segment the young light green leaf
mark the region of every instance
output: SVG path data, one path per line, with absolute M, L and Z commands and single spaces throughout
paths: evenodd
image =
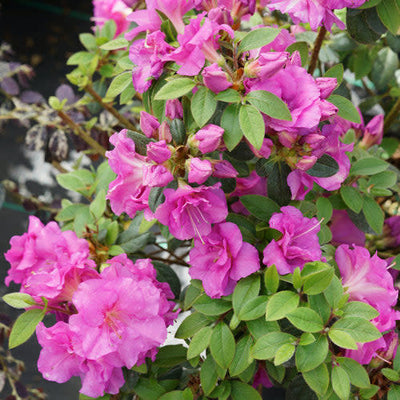
M 299 303 L 299 294 L 291 291 L 283 291 L 276 293 L 272 296 L 267 304 L 266 311 L 266 321 L 273 321 L 281 319 L 296 309 Z
M 103 188 L 96 196 L 95 200 L 90 204 L 89 209 L 97 221 L 102 215 L 103 215 L 106 209 L 106 194 Z
M 129 45 L 129 42 L 124 38 L 120 37 L 112 40 L 100 46 L 101 49 L 103 50 L 107 50 L 107 51 L 125 48 Z
M 324 327 L 321 317 L 313 310 L 309 308 L 305 307 L 300 307 L 295 310 L 285 317 L 297 328 L 305 332 L 309 332 L 313 333 L 321 331 Z
M 106 97 L 109 98 L 113 98 L 117 96 L 122 92 L 130 85 L 132 85 L 132 73 L 130 72 L 123 72 L 115 77 L 112 81 L 106 93 Z
M 235 353 L 235 342 L 234 337 L 231 331 L 225 323 L 221 322 L 214 328 L 211 338 L 210 343 L 210 347 L 211 353 L 213 357 L 219 366 L 223 368 L 228 368 L 233 360 Z
M 189 315 L 181 324 L 175 334 L 175 337 L 181 339 L 186 339 L 193 336 L 198 330 L 207 325 L 211 324 L 212 320 L 208 317 L 198 312 L 196 312 Z
M 377 328 L 370 322 L 362 318 L 352 317 L 347 317 L 337 320 L 332 327 L 332 329 L 337 329 L 348 333 L 356 342 L 360 343 L 364 343 L 372 341 L 380 338 L 381 334 Z
M 370 388 L 370 380 L 367 372 L 365 368 L 356 361 L 350 358 L 344 357 L 337 357 L 336 360 L 340 365 L 344 369 L 348 375 L 352 384 L 360 388 Z
M 392 385 L 388 393 L 387 400 L 400 400 L 400 386 L 394 385 Z M 379 387 L 376 388 L 379 390 Z M 373 386 L 375 386 L 374 384 Z
M 268 296 L 258 296 L 246 302 L 240 310 L 238 314 L 238 319 L 244 321 L 254 320 L 257 319 L 265 314 L 266 306 L 268 300 Z
M 277 271 L 277 269 L 275 265 L 273 265 L 265 269 L 264 275 L 264 279 L 265 285 L 268 291 L 268 292 L 272 294 L 277 292 L 279 285 L 279 275 Z
M 224 313 L 230 310 L 232 306 L 231 302 L 220 299 L 213 299 L 209 297 L 205 294 L 204 294 L 198 298 L 193 305 L 196 310 L 206 315 L 213 316 L 219 315 Z
M 263 360 L 272 359 L 275 355 L 278 349 L 283 345 L 287 343 L 293 343 L 295 339 L 292 335 L 282 332 L 271 332 L 259 338 L 251 349 L 250 353 L 252 357 L 256 359 Z
M 368 304 L 363 302 L 357 301 L 353 301 L 346 304 L 345 305 L 342 310 L 344 311 L 344 317 L 351 316 L 363 318 L 369 320 L 371 320 L 375 318 L 379 315 L 379 312 L 374 308 Z
M 239 121 L 240 127 L 244 134 L 244 135 L 255 148 L 259 150 L 262 146 L 265 134 L 265 125 L 264 120 L 261 114 L 254 106 L 250 105 L 241 105 L 239 112 Z
M 215 99 L 218 101 L 220 101 L 230 103 L 238 103 L 241 101 L 241 97 L 239 93 L 236 90 L 232 89 L 227 89 L 227 90 L 220 92 L 216 95 Z
M 194 335 L 190 343 L 187 354 L 187 358 L 188 360 L 198 355 L 208 347 L 209 345 L 212 333 L 212 328 L 209 326 L 205 326 L 207 327 L 204 327 Z
M 357 344 L 356 342 L 353 338 L 348 332 L 333 328 L 329 330 L 329 337 L 332 341 L 334 343 L 338 346 L 347 349 L 357 350 Z
M 315 295 L 320 293 L 324 291 L 330 284 L 333 278 L 334 274 L 334 269 L 328 264 L 320 262 L 312 262 L 306 264 L 303 269 L 301 273 L 304 283 L 304 292 L 309 295 Z
M 223 140 L 228 150 L 231 151 L 236 147 L 241 140 L 243 136 L 243 132 L 240 127 L 239 120 L 239 116 L 240 104 L 231 104 L 226 107 L 223 113 L 221 119 L 221 126 L 224 130 Z
M 400 378 L 400 373 L 390 368 L 383 368 L 381 371 L 384 376 L 390 380 L 394 382 L 398 382 Z
M 232 300 L 233 307 L 236 314 L 238 316 L 242 308 L 247 302 L 257 297 L 259 293 L 260 287 L 260 276 L 252 275 L 248 277 L 240 280 L 236 286 L 233 293 Z
M 216 110 L 217 104 L 214 93 L 210 90 L 205 87 L 201 87 L 194 95 L 191 102 L 191 111 L 194 118 L 199 127 L 202 128 L 212 116 Z
M 323 223 L 325 224 L 329 222 L 332 216 L 333 210 L 332 204 L 331 203 L 329 199 L 325 197 L 322 197 L 318 198 L 316 203 L 317 209 L 317 218 L 319 221 L 323 219 Z
M 348 375 L 342 367 L 338 366 L 333 366 L 332 370 L 331 375 L 332 386 L 334 391 L 341 400 L 348 400 L 350 395 L 350 380 Z
M 306 382 L 311 389 L 319 395 L 322 396 L 325 394 L 328 388 L 330 380 L 329 373 L 326 364 L 321 364 L 316 368 L 307 372 L 303 372 L 303 376 Z
M 343 64 L 337 64 L 335 65 L 329 69 L 328 69 L 324 75 L 324 77 L 329 77 L 336 78 L 337 80 L 337 86 L 338 86 L 342 83 L 343 79 L 344 69 Z
M 196 85 L 192 79 L 188 78 L 178 78 L 170 81 L 165 84 L 156 94 L 153 100 L 165 100 L 178 98 L 186 94 L 192 90 Z
M 25 312 L 18 317 L 13 326 L 9 339 L 9 350 L 20 345 L 27 341 L 35 331 L 36 327 L 39 323 L 43 319 L 45 314 L 44 310 L 40 309 L 32 309 Z
M 26 293 L 15 292 L 13 293 L 9 293 L 3 296 L 3 301 L 9 305 L 14 308 L 21 309 L 32 307 L 32 305 L 36 304 L 35 300 L 28 294 Z
M 278 366 L 290 360 L 294 353 L 296 348 L 294 344 L 288 343 L 286 343 L 279 347 L 276 353 L 275 352 L 274 365 Z
M 361 118 L 359 113 L 357 109 L 350 100 L 344 97 L 337 95 L 332 95 L 326 100 L 335 105 L 338 109 L 338 116 L 339 116 L 349 121 L 359 124 L 361 123 Z
M 305 346 L 298 346 L 296 352 L 295 356 L 297 369 L 301 372 L 305 372 L 310 371 L 314 369 L 324 362 L 328 354 L 329 346 L 326 336 L 320 335 L 315 342 Z
M 380 19 L 393 35 L 398 35 L 400 27 L 400 2 L 397 0 L 382 0 L 377 7 L 377 11 Z
M 263 90 L 256 90 L 251 92 L 246 96 L 246 100 L 260 111 L 265 114 L 275 119 L 290 121 L 293 119 L 286 103 L 282 101 L 279 97 L 270 92 Z
M 255 29 L 246 34 L 239 44 L 238 49 L 238 53 L 262 47 L 270 43 L 277 37 L 280 32 L 280 29 L 274 28 L 264 27 L 266 28 L 261 28 Z

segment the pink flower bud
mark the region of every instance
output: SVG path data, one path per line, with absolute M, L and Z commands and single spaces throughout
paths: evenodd
M 363 138 L 360 144 L 361 147 L 367 149 L 376 144 L 381 144 L 383 136 L 384 120 L 384 116 L 385 115 L 381 114 L 376 116 L 369 122 L 365 128 Z
M 159 127 L 160 127 L 160 123 L 158 122 L 157 118 L 148 113 L 144 111 L 140 111 L 140 125 L 141 129 L 146 136 L 150 138 L 155 137 Z
M 224 160 L 219 161 L 215 160 L 213 160 L 213 165 L 214 169 L 212 174 L 214 177 L 221 178 L 236 178 L 238 174 L 236 170 L 228 161 Z
M 202 160 L 198 158 L 193 158 L 187 162 L 189 168 L 188 179 L 189 183 L 195 183 L 202 184 L 211 176 L 212 172 L 212 166 L 210 160 Z
M 169 123 L 168 125 L 167 121 L 163 121 L 160 126 L 159 131 L 159 138 L 160 140 L 164 140 L 167 142 L 165 143 L 170 143 L 172 140 L 172 136 L 170 130 Z
M 232 86 L 232 83 L 228 81 L 227 74 L 215 63 L 203 69 L 202 74 L 205 86 L 211 90 L 215 93 L 219 93 L 219 92 L 223 91 Z
M 213 151 L 217 149 L 221 142 L 222 136 L 224 132 L 224 129 L 216 125 L 210 124 L 203 128 L 198 131 L 195 135 L 195 139 L 199 140 L 198 149 L 203 153 L 208 153 Z
M 162 163 L 170 159 L 171 155 L 171 151 L 170 150 L 167 146 L 165 140 L 162 140 L 158 142 L 152 142 L 147 145 L 147 155 L 149 158 L 157 163 Z
M 178 99 L 174 99 L 172 100 L 168 100 L 166 101 L 165 112 L 166 117 L 172 120 L 177 118 L 179 119 L 183 118 L 183 109 L 182 105 Z

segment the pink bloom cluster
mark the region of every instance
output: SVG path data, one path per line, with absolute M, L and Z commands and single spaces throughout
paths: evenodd
M 11 281 L 21 284 L 21 291 L 29 294 L 36 300 L 40 302 L 42 296 L 49 300 L 49 304 L 56 304 L 60 302 L 67 302 L 71 300 L 72 296 L 79 284 L 83 281 L 97 277 L 96 265 L 93 260 L 89 259 L 90 255 L 88 242 L 83 239 L 79 239 L 73 231 L 62 232 L 56 222 L 51 222 L 44 226 L 37 217 L 30 216 L 28 231 L 21 236 L 13 236 L 10 241 L 11 247 L 5 254 L 6 260 L 10 263 L 11 267 L 5 280 L 7 287 Z
M 40 322 L 36 331 L 39 343 L 42 347 L 38 362 L 38 368 L 45 378 L 60 383 L 65 382 L 73 376 L 80 376 L 82 381 L 81 393 L 91 397 L 100 397 L 105 393 L 116 394 L 124 382 L 122 367 L 131 368 L 144 362 L 147 356 L 154 360 L 158 347 L 165 341 L 167 334 L 167 326 L 171 324 L 176 315 L 172 310 L 174 303 L 167 300 L 174 297 L 168 285 L 157 281 L 155 271 L 149 259 L 138 260 L 134 263 L 124 254 L 109 260 L 109 264 L 96 279 L 89 279 L 79 285 L 72 298 L 76 313 L 70 316 L 68 322 L 60 321 L 48 329 Z
M 351 248 L 347 245 L 340 245 L 337 250 L 335 258 L 342 278 L 342 283 L 349 295 L 349 300 L 365 302 L 373 307 L 379 312 L 379 316 L 372 320 L 374 324 L 380 332 L 386 332 L 395 328 L 396 320 L 400 320 L 400 313 L 394 310 L 398 297 L 398 291 L 394 288 L 393 277 L 387 269 L 387 262 L 379 258 L 376 254 L 371 257 L 367 249 L 357 246 Z M 375 341 L 361 344 L 359 344 L 357 350 L 346 350 L 346 355 L 353 358 L 362 364 L 368 364 L 378 351 L 385 351 L 390 344 L 384 337 Z

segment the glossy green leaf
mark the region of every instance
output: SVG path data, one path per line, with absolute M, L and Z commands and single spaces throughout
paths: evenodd
M 329 386 L 330 378 L 328 370 L 326 364 L 320 364 L 319 366 L 312 370 L 305 372 L 303 372 L 303 376 L 306 382 L 312 390 L 321 396 L 325 394 Z
M 191 111 L 194 119 L 201 129 L 207 122 L 211 118 L 215 111 L 217 106 L 217 102 L 215 98 L 215 94 L 210 90 L 205 87 L 200 87 L 194 95 L 193 95 L 191 103 Z
M 273 294 L 267 304 L 266 311 L 266 321 L 273 321 L 281 319 L 296 309 L 299 303 L 299 294 L 291 291 L 283 291 Z
M 361 210 L 363 205 L 363 198 L 359 191 L 355 188 L 351 186 L 342 186 L 340 190 L 341 197 L 348 207 L 356 213 L 358 214 Z
M 265 114 L 272 118 L 282 120 L 291 121 L 292 117 L 290 112 L 286 103 L 282 101 L 279 97 L 270 92 L 263 90 L 256 90 L 251 92 L 246 96 L 246 100 L 260 111 Z
M 241 105 L 239 112 L 239 121 L 240 127 L 244 135 L 248 140 L 255 148 L 259 150 L 262 146 L 265 135 L 265 123 L 263 118 L 261 114 L 254 106 L 250 105 Z
M 321 331 L 324 327 L 321 317 L 313 310 L 309 308 L 305 307 L 299 307 L 285 317 L 297 328 L 302 331 L 306 332 L 310 332 L 312 333 Z
M 236 348 L 235 355 L 229 368 L 230 376 L 236 376 L 240 374 L 247 369 L 253 360 L 250 354 L 250 349 L 253 343 L 253 340 L 250 335 L 246 335 L 237 343 Z
M 193 358 L 198 355 L 206 349 L 209 345 L 213 329 L 209 326 L 205 326 L 207 327 L 204 327 L 194 335 L 190 343 L 187 353 L 187 359 L 189 359 Z
M 332 95 L 326 100 L 333 104 L 338 108 L 338 116 L 339 116 L 347 120 L 358 124 L 362 122 L 358 111 L 351 101 L 344 97 L 337 95 Z
M 277 37 L 280 32 L 280 29 L 267 27 L 255 29 L 246 34 L 239 44 L 238 49 L 239 53 L 250 50 L 262 47 L 272 42 Z
M 333 366 L 332 370 L 331 375 L 332 386 L 334 391 L 341 400 L 348 400 L 350 395 L 350 380 L 348 375 L 342 367 L 338 366 Z
M 156 100 L 165 100 L 178 98 L 185 95 L 193 89 L 196 85 L 192 79 L 188 78 L 178 78 L 170 81 L 165 84 L 156 94 L 154 98 Z
M 236 147 L 241 140 L 243 136 L 243 132 L 240 127 L 239 116 L 240 104 L 229 104 L 226 108 L 223 113 L 221 119 L 221 126 L 224 130 L 223 140 L 228 150 L 231 151 Z
M 235 342 L 234 337 L 231 331 L 225 323 L 221 322 L 214 328 L 211 338 L 210 343 L 210 347 L 211 353 L 213 357 L 219 366 L 223 368 L 228 368 L 233 360 L 235 353 Z
M 279 205 L 271 199 L 267 197 L 259 195 L 245 195 L 240 197 L 240 200 L 242 203 L 251 214 L 255 216 L 259 219 L 267 222 L 271 217 L 273 213 L 279 213 L 280 209 Z
M 305 372 L 310 371 L 314 369 L 324 362 L 328 354 L 329 347 L 327 337 L 320 335 L 316 341 L 308 345 L 304 346 L 298 346 L 296 352 L 295 356 L 297 369 L 301 372 Z
M 272 359 L 275 355 L 278 349 L 283 345 L 289 343 L 293 343 L 295 339 L 292 335 L 282 332 L 271 332 L 259 338 L 251 349 L 250 353 L 252 357 L 256 359 L 263 360 Z

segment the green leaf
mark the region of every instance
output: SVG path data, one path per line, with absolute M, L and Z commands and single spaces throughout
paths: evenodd
M 268 292 L 272 294 L 277 292 L 279 285 L 279 275 L 277 271 L 277 269 L 275 265 L 273 265 L 265 269 L 264 276 L 264 282 Z
M 397 176 L 395 172 L 391 171 L 385 171 L 371 176 L 368 182 L 368 186 L 373 185 L 371 186 L 385 188 L 390 188 L 394 186 L 397 182 Z
M 250 355 L 250 349 L 253 343 L 253 340 L 250 335 L 246 335 L 238 342 L 236 348 L 235 355 L 229 368 L 230 377 L 236 376 L 240 374 L 247 369 L 253 360 Z
M 260 296 L 252 299 L 245 303 L 243 307 L 240 310 L 238 314 L 238 319 L 244 321 L 254 320 L 257 319 L 265 314 L 266 307 L 268 300 L 268 296 Z
M 185 293 L 184 306 L 184 310 L 188 310 L 198 298 L 202 295 L 202 291 L 198 288 L 191 284 L 192 285 L 187 286 Z
M 382 90 L 385 89 L 393 78 L 396 70 L 398 69 L 399 60 L 397 54 L 393 50 L 388 47 L 383 47 L 378 53 L 375 58 L 375 59 L 370 76 L 372 81 L 375 85 L 378 90 Z
M 338 86 L 342 83 L 343 79 L 344 69 L 343 64 L 340 63 L 335 65 L 329 69 L 328 69 L 324 75 L 324 77 L 329 77 L 338 79 L 337 80 L 337 86 Z
M 94 181 L 93 173 L 85 169 L 76 170 L 66 173 L 58 174 L 56 177 L 58 184 L 64 188 L 70 190 L 80 193 L 84 195 L 89 195 L 90 188 Z
M 187 354 L 187 359 L 190 359 L 198 355 L 208 347 L 209 345 L 212 333 L 212 328 L 209 326 L 205 326 L 207 327 L 204 327 L 194 335 L 190 343 Z
M 317 218 L 319 221 L 323 219 L 323 223 L 325 224 L 330 221 L 331 217 L 332 217 L 333 209 L 332 205 L 329 199 L 325 197 L 322 197 L 318 198 L 316 203 L 317 209 Z
M 218 377 L 216 370 L 216 364 L 213 358 L 209 355 L 203 363 L 200 372 L 200 379 L 201 385 L 205 395 L 209 395 L 217 383 Z
M 344 97 L 337 95 L 332 95 L 326 100 L 333 104 L 338 108 L 338 116 L 339 116 L 349 121 L 359 124 L 361 123 L 361 119 L 358 111 L 351 101 Z
M 113 98 L 120 94 L 122 92 L 130 85 L 132 85 L 132 74 L 129 70 L 129 72 L 124 72 L 116 76 L 112 81 L 106 93 L 106 97 L 109 98 Z
M 231 104 L 226 107 L 223 113 L 221 119 L 221 126 L 224 130 L 223 140 L 228 150 L 231 151 L 236 147 L 241 140 L 243 136 L 243 132 L 240 127 L 239 118 L 239 110 L 241 106 L 238 104 Z
M 213 316 L 219 315 L 224 313 L 228 311 L 232 308 L 232 304 L 230 302 L 219 299 L 212 299 L 205 294 L 201 295 L 195 302 L 193 306 L 196 310 L 206 315 Z
M 36 327 L 39 323 L 44 318 L 45 312 L 43 309 L 32 309 L 25 312 L 18 317 L 13 326 L 11 332 L 9 339 L 9 349 L 14 348 L 22 344 L 28 340 L 32 335 L 35 331 Z
M 374 7 L 379 4 L 382 0 L 367 0 L 364 4 L 359 7 L 361 9 L 371 8 Z
M 281 120 L 292 121 L 292 117 L 290 112 L 286 103 L 282 101 L 279 97 L 270 92 L 263 90 L 256 90 L 251 92 L 246 96 L 246 100 L 260 111 L 265 114 L 272 118 Z
M 326 336 L 321 335 L 316 341 L 308 345 L 304 346 L 298 346 L 296 352 L 296 357 L 295 355 L 297 369 L 301 372 L 305 372 L 310 371 L 314 369 L 324 362 L 328 354 L 329 346 Z
M 236 315 L 239 315 L 242 308 L 246 303 L 253 299 L 257 297 L 260 289 L 260 277 L 256 275 L 251 275 L 248 277 L 240 280 L 236 286 L 233 293 L 232 300 L 233 308 Z
M 324 323 L 327 323 L 329 319 L 331 312 L 331 307 L 328 303 L 324 295 L 322 293 L 317 295 L 308 296 L 310 307 L 320 315 Z
M 395 382 L 399 381 L 400 377 L 400 373 L 390 368 L 383 368 L 381 371 L 384 376 L 388 379 L 394 382 Z
M 265 134 L 265 125 L 264 120 L 261 114 L 254 106 L 250 105 L 241 105 L 239 112 L 239 121 L 240 127 L 244 134 L 244 135 L 255 148 L 259 150 L 262 146 Z
M 187 388 L 188 392 L 185 389 L 185 392 L 176 390 L 167 393 L 161 396 L 158 400 L 191 400 L 193 399 L 193 395 L 189 388 Z
M 186 339 L 193 336 L 198 330 L 207 325 L 211 324 L 212 321 L 213 320 L 200 313 L 196 312 L 185 318 L 185 319 L 181 324 L 175 334 L 175 337 L 181 339 Z
M 356 361 L 350 358 L 344 357 L 337 357 L 336 360 L 340 365 L 344 369 L 348 375 L 352 384 L 360 388 L 370 388 L 370 382 L 368 374 L 364 367 L 362 366 Z
M 181 286 L 179 278 L 174 270 L 168 265 L 158 261 L 152 261 L 157 273 L 156 278 L 159 282 L 164 282 L 168 283 L 168 284 L 176 298 L 179 298 L 181 290 Z
M 324 296 L 326 299 L 328 303 L 332 308 L 336 308 L 338 305 L 343 296 L 343 294 L 344 290 L 340 280 L 334 275 L 332 280 L 328 287 L 324 290 Z
M 301 346 L 304 346 L 315 342 L 315 340 L 316 340 L 314 335 L 310 333 L 306 332 L 305 332 L 301 335 L 300 340 L 298 344 Z
M 300 307 L 295 310 L 285 317 L 297 328 L 305 332 L 310 332 L 312 333 L 321 331 L 324 327 L 321 317 L 313 310 L 309 308 L 305 307 Z
M 141 377 L 137 383 L 134 388 L 135 393 L 139 396 L 141 400 L 152 400 L 157 399 L 167 391 L 154 379 L 147 379 Z
M 235 353 L 235 342 L 234 337 L 231 331 L 225 323 L 221 322 L 214 328 L 211 338 L 210 343 L 210 350 L 213 357 L 217 363 L 219 365 L 223 368 L 228 368 L 233 360 Z
M 388 393 L 387 400 L 400 400 L 400 386 L 392 385 Z
M 370 322 L 362 318 L 352 317 L 347 317 L 341 319 L 334 323 L 331 329 L 337 329 L 346 332 L 352 336 L 355 341 L 359 343 L 363 343 L 373 341 L 380 338 L 381 334 L 375 326 Z
M 226 102 L 231 103 L 238 103 L 241 101 L 241 97 L 239 93 L 236 90 L 232 89 L 227 89 L 227 90 L 219 92 L 216 96 L 215 99 L 218 101 Z
M 101 190 L 96 196 L 95 200 L 90 204 L 89 209 L 90 211 L 94 216 L 96 220 L 100 219 L 100 218 L 104 213 L 106 209 L 106 194 L 103 188 Z
M 379 391 L 380 387 L 376 385 L 372 385 L 372 383 L 368 389 L 362 389 L 360 390 L 360 394 L 362 399 L 370 399 Z M 390 400 L 399 400 L 399 398 L 395 399 L 393 398 Z M 390 395 L 388 398 L 390 399 Z
M 102 28 L 100 32 L 100 36 L 103 37 L 107 38 L 109 40 L 113 39 L 115 37 L 117 26 L 116 27 L 116 23 L 113 19 L 109 19 L 111 20 L 106 21 Z
M 328 388 L 330 380 L 329 373 L 326 364 L 321 364 L 316 368 L 307 372 L 303 372 L 303 376 L 306 382 L 311 389 L 319 395 L 322 396 L 325 394 Z
M 299 303 L 299 294 L 291 291 L 283 291 L 273 294 L 267 304 L 266 311 L 266 321 L 272 321 L 281 319 L 296 309 Z
M 79 34 L 79 39 L 83 46 L 88 50 L 95 50 L 97 49 L 97 45 L 95 36 L 89 33 L 83 33 Z
M 30 307 L 33 307 L 31 306 L 37 303 L 35 301 L 29 294 L 25 293 L 16 292 L 14 293 L 9 293 L 5 295 L 2 297 L 3 301 L 13 308 L 22 309 Z
M 256 339 L 258 339 L 263 336 L 269 333 L 274 332 L 280 331 L 280 328 L 278 323 L 274 321 L 273 322 L 265 321 L 265 317 L 263 317 L 256 320 L 247 321 L 246 324 L 252 336 Z
M 238 49 L 238 53 L 262 47 L 272 42 L 277 37 L 281 30 L 276 28 L 264 27 L 266 28 L 261 28 L 255 29 L 246 34 L 239 44 Z
M 294 343 L 295 339 L 292 335 L 284 332 L 271 332 L 259 338 L 256 342 L 251 349 L 250 353 L 252 357 L 256 359 L 263 360 L 272 359 L 275 355 L 278 349 L 283 345 L 289 343 Z
M 93 53 L 82 51 L 75 53 L 71 56 L 69 58 L 67 61 L 67 65 L 79 65 L 84 64 L 82 65 L 88 64 L 92 61 L 95 55 Z
M 259 219 L 263 221 L 269 221 L 273 213 L 280 213 L 280 207 L 274 201 L 267 197 L 259 195 L 245 195 L 240 197 L 240 200 L 242 203 L 251 214 L 255 216 Z
M 301 59 L 301 65 L 303 68 L 308 64 L 309 50 L 307 42 L 303 41 L 298 41 L 294 43 L 287 47 L 286 51 L 292 54 L 296 51 L 298 51 L 300 55 Z
M 389 166 L 388 163 L 378 158 L 372 157 L 366 157 L 368 158 L 363 158 L 355 162 L 352 166 L 350 170 L 350 175 L 374 175 L 381 172 L 386 170 Z
M 363 302 L 355 301 L 353 301 L 348 303 L 343 307 L 344 315 L 345 317 L 352 316 L 363 318 L 369 320 L 371 320 L 375 318 L 379 315 L 379 312 L 374 308 L 368 304 Z
M 339 166 L 335 159 L 328 155 L 324 153 L 316 162 L 307 172 L 308 175 L 316 177 L 329 177 L 334 175 L 339 171 Z
M 328 264 L 316 261 L 316 262 L 306 263 L 301 273 L 303 279 L 304 285 L 303 289 L 306 294 L 311 295 L 315 295 L 320 293 L 324 291 L 330 284 L 333 278 L 334 274 L 334 269 Z
M 290 202 L 291 198 L 291 192 L 289 187 L 287 183 L 287 178 L 291 171 L 291 168 L 286 164 L 282 162 L 276 162 L 273 166 L 272 170 L 268 177 L 267 184 L 267 188 L 268 196 L 277 203 L 281 206 L 285 206 Z
M 186 361 L 187 357 L 187 348 L 180 345 L 166 345 L 160 348 L 157 354 L 156 360 L 154 362 L 156 366 L 163 367 L 172 367 L 180 364 Z
M 338 346 L 347 349 L 357 350 L 357 343 L 349 333 L 338 329 L 329 329 L 329 337 L 332 341 L 334 343 Z
M 203 127 L 212 116 L 216 110 L 217 104 L 214 93 L 210 90 L 205 87 L 201 87 L 197 91 L 192 98 L 191 105 L 191 111 L 194 118 L 199 127 Z
M 378 235 L 382 233 L 383 226 L 384 222 L 384 213 L 379 205 L 373 198 L 367 196 L 364 198 L 363 213 L 369 225 Z
M 262 400 L 260 394 L 251 386 L 247 384 L 243 383 L 239 381 L 231 381 L 231 394 L 232 400 Z
M 332 370 L 331 375 L 332 386 L 334 391 L 338 396 L 342 400 L 348 400 L 350 395 L 350 380 L 348 375 L 342 367 L 338 366 L 333 366 Z
M 178 98 L 185 95 L 193 89 L 196 85 L 192 79 L 188 78 L 178 78 L 170 81 L 165 84 L 156 94 L 154 98 L 156 100 L 165 100 Z
M 294 353 L 296 348 L 294 344 L 288 343 L 285 344 L 279 347 L 275 355 L 274 361 L 274 365 L 278 366 L 286 362 L 291 359 Z
M 99 47 L 103 50 L 107 50 L 107 51 L 125 48 L 129 45 L 129 42 L 124 38 L 120 38 L 122 37 L 111 40 Z
M 340 193 L 343 200 L 349 208 L 353 211 L 358 214 L 361 210 L 364 202 L 363 198 L 359 191 L 355 188 L 351 186 L 342 186 L 340 190 Z

